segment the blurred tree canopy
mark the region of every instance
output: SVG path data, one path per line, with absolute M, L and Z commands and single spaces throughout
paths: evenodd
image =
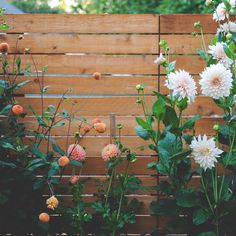
M 95 13 L 100 14 L 104 13 L 117 14 L 133 14 L 137 13 L 144 14 L 153 14 L 182 13 L 206 13 L 207 11 L 205 7 L 205 0 L 72 0 L 73 3 L 70 8 L 70 13 Z M 27 13 L 66 13 L 65 4 L 66 0 L 59 0 L 60 3 L 58 7 L 51 7 L 50 4 L 51 0 L 8 0 L 13 4 Z M 221 0 L 215 0 L 215 2 L 219 2 Z

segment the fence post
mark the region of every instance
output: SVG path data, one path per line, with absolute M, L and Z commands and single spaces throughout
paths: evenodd
M 110 113 L 110 143 L 112 143 L 116 135 L 116 117 L 115 113 Z

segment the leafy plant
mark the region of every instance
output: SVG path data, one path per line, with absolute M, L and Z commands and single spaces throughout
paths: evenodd
M 136 221 L 135 213 L 139 210 L 140 202 L 135 198 L 131 200 L 128 199 L 127 194 L 133 194 L 140 189 L 141 182 L 135 175 L 129 173 L 131 165 L 136 161 L 136 154 L 131 152 L 131 151 L 123 146 L 120 141 L 120 136 L 116 139 L 115 144 L 110 144 L 106 146 L 103 150 L 102 155 L 104 161 L 106 161 L 107 171 L 107 177 L 104 181 L 98 180 L 99 183 L 98 190 L 97 200 L 91 205 L 95 212 L 94 217 L 94 232 L 100 235 L 118 235 L 121 233 L 125 233 L 125 227 L 129 224 L 134 224 Z M 118 172 L 118 168 L 125 164 L 126 166 L 124 172 Z M 123 127 L 119 125 L 119 130 Z

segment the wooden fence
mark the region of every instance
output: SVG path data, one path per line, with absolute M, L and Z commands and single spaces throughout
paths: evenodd
M 135 85 L 143 82 L 146 86 L 147 102 L 151 105 L 154 100 L 152 91 L 157 90 L 165 94 L 169 91 L 164 87 L 165 73 L 162 68 L 156 66 L 153 61 L 160 52 L 158 43 L 161 38 L 168 41 L 171 48 L 171 53 L 177 61 L 177 67 L 189 71 L 198 80 L 198 74 L 203 70 L 205 63 L 196 53 L 196 48 L 201 48 L 200 37 L 192 37 L 191 33 L 194 29 L 193 25 L 195 21 L 201 20 L 208 43 L 211 39 L 217 27 L 209 15 L 30 15 L 7 15 L 6 20 L 12 27 L 6 34 L 0 34 L 0 41 L 7 41 L 11 46 L 10 53 L 15 54 L 14 45 L 19 34 L 24 34 L 24 40 L 19 41 L 19 53 L 23 53 L 25 47 L 30 48 L 38 68 L 48 65 L 48 71 L 45 80 L 45 85 L 50 85 L 48 98 L 45 99 L 45 104 L 55 104 L 58 100 L 58 95 L 63 93 L 68 87 L 72 87 L 71 99 L 65 103 L 65 108 L 70 108 L 72 102 L 76 103 L 79 110 L 78 115 L 86 117 L 90 120 L 96 117 L 100 117 L 109 125 L 109 113 L 116 113 L 117 123 L 121 123 L 125 126 L 122 136 L 123 143 L 138 153 L 138 160 L 131 172 L 135 172 L 140 178 L 145 186 L 151 186 L 157 184 L 160 178 L 165 178 L 146 168 L 147 163 L 157 159 L 149 149 L 140 150 L 136 148 L 146 143 L 135 135 L 134 128 L 136 124 L 134 117 L 143 113 L 136 103 L 137 96 Z M 83 140 L 82 145 L 86 147 L 88 155 L 83 174 L 87 176 L 105 178 L 105 166 L 100 156 L 101 149 L 109 142 L 109 128 L 105 134 L 98 136 L 92 134 Z M 202 113 L 203 117 L 197 124 L 197 133 L 207 133 L 209 136 L 212 132 L 211 128 L 213 123 L 220 120 L 218 116 L 221 112 L 209 98 L 199 96 L 194 104 L 186 111 L 185 115 L 189 116 Z M 138 197 L 144 204 L 137 218 L 137 225 L 128 228 L 131 234 L 149 233 L 158 228 L 162 228 L 162 221 L 151 215 L 149 205 L 152 200 L 159 198 L 158 194 L 152 191 L 148 192 L 140 191 Z M 30 85 L 21 89 L 20 94 L 25 96 L 16 99 L 27 107 L 29 103 L 39 112 L 40 108 L 37 80 L 35 76 L 27 78 L 32 81 Z M 54 134 L 60 144 L 65 146 L 65 128 L 61 128 Z M 87 200 L 92 201 L 95 187 L 91 185 L 86 188 Z M 96 71 L 103 73 L 101 80 L 93 80 L 92 73 Z M 71 195 L 63 195 L 64 204 L 70 204 Z M 63 177 L 63 183 L 68 183 L 69 171 Z M 27 64 L 32 62 L 23 54 L 23 62 Z M 34 123 L 30 115 L 26 119 L 30 126 Z M 72 127 L 71 138 L 76 128 Z

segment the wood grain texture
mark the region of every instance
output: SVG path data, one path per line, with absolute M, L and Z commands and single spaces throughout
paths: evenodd
M 196 123 L 196 127 L 195 125 L 196 133 L 196 134 L 200 134 L 207 133 L 205 134 L 210 135 L 214 134 L 214 132 L 212 128 L 213 124 L 218 123 L 222 123 L 224 119 L 220 118 L 208 117 L 203 117 L 198 121 Z M 137 126 L 137 123 L 134 116 L 116 116 L 116 122 L 117 124 L 121 124 L 125 125 L 121 132 L 122 136 L 136 136 L 136 135 L 134 127 Z M 95 136 L 106 136 L 110 135 L 110 120 L 108 116 L 99 116 L 100 119 L 105 123 L 107 127 L 106 132 L 103 133 L 98 135 L 98 134 L 94 129 L 90 129 L 92 130 L 86 135 L 97 137 Z M 51 130 L 51 134 L 57 136 L 65 136 L 66 134 L 66 130 L 68 130 L 68 121 L 65 121 L 65 125 L 61 127 L 56 127 Z M 21 121 L 25 122 L 25 123 L 28 130 L 36 130 L 37 128 L 37 122 L 35 118 L 33 117 L 27 117 Z M 78 123 L 80 122 L 72 122 L 71 127 L 69 134 L 70 136 L 74 136 L 74 132 L 78 131 Z M 86 117 L 88 122 L 91 123 L 91 121 L 96 117 Z M 83 133 L 83 129 L 82 127 L 81 133 Z M 118 134 L 118 131 L 115 133 Z M 143 116 L 140 118 L 144 118 Z
M 29 48 L 32 54 L 53 54 L 76 53 L 91 53 L 114 54 L 157 54 L 159 49 L 158 48 L 158 44 L 159 36 L 157 35 L 114 35 L 86 35 L 75 33 L 71 34 L 29 34 L 24 35 L 24 39 L 18 41 L 18 45 L 16 49 L 16 43 L 18 36 L 17 34 L 0 35 L 0 42 L 7 42 L 11 46 L 9 53 L 24 53 L 25 47 Z
M 142 14 L 138 15 L 134 14 L 79 14 L 29 14 L 20 15 L 14 14 L 10 14 L 6 16 L 6 21 L 11 27 L 9 32 L 14 33 L 28 32 L 35 33 L 50 33 L 54 32 L 67 33 L 158 33 L 159 27 L 159 15 Z
M 62 105 L 64 109 L 70 110 L 72 103 L 76 103 L 75 109 L 78 110 L 77 116 L 106 116 L 112 113 L 117 114 L 121 116 L 128 115 L 143 115 L 142 108 L 136 102 L 137 97 L 125 97 L 119 97 L 87 98 L 72 98 L 66 101 Z M 213 100 L 207 97 L 198 96 L 195 101 L 184 113 L 184 115 L 193 115 L 200 114 L 204 116 L 222 115 L 222 110 L 216 106 Z M 29 104 L 34 108 L 37 113 L 41 113 L 41 109 L 40 98 L 21 98 L 17 98 L 17 102 L 23 105 L 26 111 Z M 45 98 L 44 102 L 45 108 L 51 104 L 56 106 L 60 98 Z M 150 109 L 156 97 L 151 96 L 147 96 L 147 104 Z M 32 115 L 32 114 L 28 109 L 28 115 Z
M 48 66 L 48 72 L 46 73 L 53 74 L 92 74 L 97 71 L 103 74 L 158 74 L 158 67 L 153 62 L 156 56 L 146 55 L 114 55 L 116 56 L 108 55 L 57 55 L 34 55 L 33 58 L 37 66 L 37 70 L 41 71 L 44 66 Z M 22 69 L 26 65 L 31 65 L 33 74 L 36 70 L 30 55 L 21 55 L 22 65 Z M 13 58 L 12 54 L 7 57 L 11 66 L 12 64 Z M 10 72 L 12 69 L 10 67 Z
M 125 94 L 137 94 L 136 85 L 140 83 L 145 84 L 145 94 L 152 94 L 153 91 L 158 89 L 158 76 L 104 76 L 99 80 L 95 80 L 92 75 L 88 76 L 46 76 L 43 80 L 44 86 L 48 86 L 48 94 L 63 94 L 68 88 L 72 88 L 69 94 L 96 94 Z M 24 76 L 20 77 L 20 75 L 16 81 L 21 81 L 30 80 L 30 83 L 26 86 L 22 87 L 21 89 L 17 90 L 17 94 L 40 94 L 39 85 L 39 80 L 42 81 L 41 76 L 39 79 L 35 76 L 26 77 Z
M 169 54 L 197 54 L 197 48 L 202 49 L 201 40 L 201 36 L 199 35 L 195 37 L 194 37 L 191 35 L 170 35 L 166 34 L 168 35 L 161 35 L 160 38 L 161 40 L 165 40 L 167 41 L 170 48 Z M 204 35 L 204 40 L 205 38 L 206 45 L 210 45 L 209 44 L 214 36 L 207 34 L 209 35 Z
M 168 15 L 160 15 L 160 33 L 163 34 L 185 33 L 190 33 L 197 30 L 194 28 L 194 24 L 196 21 L 200 21 L 203 27 L 204 34 L 205 33 L 210 33 L 214 34 L 216 31 L 218 24 L 212 19 L 212 15 L 207 15 L 201 14 L 203 15 L 195 14 L 170 14 Z

